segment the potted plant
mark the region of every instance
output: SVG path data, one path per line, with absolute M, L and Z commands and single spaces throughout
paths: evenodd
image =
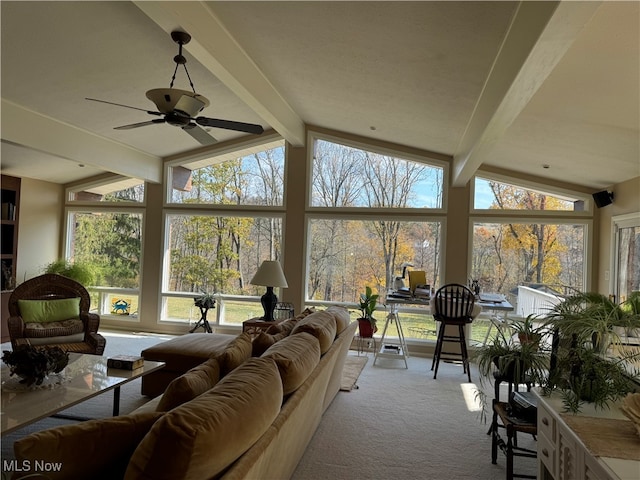
M 549 328 L 544 319 L 535 314 L 531 314 L 523 319 L 509 319 L 507 322 L 508 327 L 517 335 L 520 344 L 533 344 L 535 349 L 540 343 L 544 334 L 548 332 Z
M 549 350 L 539 342 L 520 342 L 515 340 L 516 335 L 507 335 L 503 329 L 499 329 L 496 337 L 485 345 L 477 348 L 471 358 L 477 363 L 480 379 L 480 383 L 483 387 L 487 380 L 492 383 L 499 379 L 503 381 L 509 381 L 517 384 L 526 383 L 533 385 L 542 384 L 546 382 L 549 364 Z M 487 399 L 483 389 L 479 388 L 476 391 L 476 397 L 479 401 L 482 408 L 480 416 L 482 420 L 486 420 Z M 536 332 L 542 335 L 542 331 L 538 332 L 536 327 Z
M 201 327 L 208 333 L 212 333 L 212 329 L 207 319 L 207 314 L 209 309 L 215 308 L 216 299 L 215 294 L 202 292 L 202 294 L 194 298 L 194 305 L 200 309 L 201 317 L 191 330 L 190 328 L 189 332 L 192 333 L 196 330 Z
M 638 371 L 627 367 L 640 353 L 635 348 L 626 348 L 619 334 L 620 330 L 628 335 L 640 328 L 640 295 L 635 293 L 622 303 L 616 303 L 614 299 L 596 292 L 580 292 L 569 296 L 551 309 L 546 320 L 549 326 L 556 330 L 558 348 L 554 360 L 554 365 L 543 391 L 547 395 L 555 391 L 560 391 L 566 411 L 578 412 L 584 402 L 594 403 L 597 408 L 604 408 L 633 390 L 633 382 L 640 379 Z M 614 351 L 608 351 L 612 343 L 616 347 Z
M 373 294 L 371 287 L 366 286 L 365 293 L 361 293 L 360 296 L 359 307 L 361 312 L 361 316 L 358 320 L 359 324 L 359 332 L 361 337 L 366 338 L 371 338 L 376 331 L 377 331 L 376 320 L 373 316 L 379 296 L 378 294 Z
M 594 349 L 602 353 L 607 350 L 611 343 L 621 343 L 619 335 L 620 330 L 629 332 L 640 328 L 640 295 L 636 292 L 625 301 L 619 304 L 611 297 L 595 292 L 578 292 L 566 298 L 552 308 L 547 316 L 547 322 L 560 330 L 561 337 L 570 338 L 575 336 L 578 344 L 590 342 Z
M 35 384 L 36 386 L 41 385 L 46 377 L 52 373 L 59 373 L 67 366 L 69 359 L 69 354 L 61 349 L 60 347 L 38 348 L 28 345 L 22 345 L 17 347 L 12 351 L 3 351 L 2 361 L 9 366 L 10 375 L 16 375 L 21 378 L 20 383 L 29 387 Z
M 625 362 L 638 353 L 616 357 L 605 356 L 590 344 L 577 342 L 577 337 L 573 337 L 572 345 L 567 349 L 559 349 L 556 366 L 550 373 L 549 380 L 543 387 L 543 393 L 548 396 L 555 390 L 559 390 L 566 411 L 577 413 L 585 402 L 594 403 L 596 408 L 604 408 L 613 402 L 626 396 L 626 394 L 634 391 L 634 382 L 640 381 L 640 377 L 637 371 L 633 372 L 625 368 Z
M 199 308 L 207 310 L 215 307 L 216 301 L 215 294 L 207 293 L 202 293 L 202 294 L 194 298 L 194 305 Z

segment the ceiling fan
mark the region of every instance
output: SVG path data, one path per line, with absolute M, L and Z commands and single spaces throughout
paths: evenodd
M 142 111 L 148 114 L 160 117 L 147 121 L 116 127 L 115 130 L 126 130 L 151 125 L 166 123 L 173 126 L 179 127 L 203 145 L 212 145 L 217 140 L 201 127 L 220 128 L 260 135 L 264 131 L 262 125 L 234 121 L 195 116 L 210 104 L 209 100 L 196 92 L 186 67 L 187 60 L 182 54 L 182 47 L 190 41 L 191 37 L 188 33 L 180 31 L 172 31 L 171 37 L 179 46 L 179 52 L 173 59 L 176 65 L 169 88 L 158 88 L 147 91 L 145 96 L 157 106 L 157 112 L 145 109 L 103 100 L 92 98 L 85 98 L 88 100 Z M 178 89 L 173 87 L 177 71 L 180 65 L 184 66 L 192 91 Z

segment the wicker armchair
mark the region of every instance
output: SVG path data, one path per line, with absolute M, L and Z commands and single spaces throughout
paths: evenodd
M 45 274 L 26 281 L 14 289 L 10 297 L 8 307 L 9 312 L 8 327 L 12 345 L 14 349 L 18 346 L 23 345 L 44 346 L 55 345 L 68 352 L 84 353 L 102 355 L 106 344 L 106 339 L 98 333 L 100 318 L 97 314 L 90 313 L 90 297 L 88 291 L 79 283 L 69 278 L 55 274 Z M 57 321 L 25 322 L 20 311 L 20 300 L 31 300 L 40 301 L 70 299 L 79 298 L 79 317 Z

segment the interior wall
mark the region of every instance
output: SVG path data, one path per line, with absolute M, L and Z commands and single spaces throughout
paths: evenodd
M 640 212 L 640 175 L 625 182 L 608 187 L 608 191 L 614 192 L 614 196 L 613 203 L 605 207 L 598 209 L 597 227 L 596 230 L 599 235 L 596 252 L 597 264 L 597 281 L 595 284 L 598 292 L 608 295 L 612 293 L 611 288 L 612 283 L 610 275 L 613 267 L 611 263 L 611 245 L 613 229 L 612 228 L 612 217 L 625 214 Z
M 59 258 L 61 250 L 61 243 L 64 196 L 64 187 L 58 184 L 26 178 L 22 178 L 21 185 L 20 208 L 18 231 L 18 246 L 16 280 L 18 284 L 41 274 L 43 267 Z

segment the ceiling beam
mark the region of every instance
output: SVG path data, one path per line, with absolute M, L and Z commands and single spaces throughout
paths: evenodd
M 271 127 L 279 133 L 290 143 L 296 146 L 305 145 L 305 126 L 303 121 L 285 100 L 218 18 L 214 12 L 215 6 L 214 2 L 178 1 L 164 1 L 160 2 L 134 1 L 135 4 L 167 33 L 177 29 L 184 30 L 193 37 L 185 49 L 262 118 Z
M 2 99 L 1 103 L 2 117 L 12 119 L 2 122 L 2 139 L 31 149 L 126 176 L 155 183 L 161 183 L 163 174 L 163 164 L 162 159 L 65 123 L 27 109 L 12 102 Z
M 579 2 L 551 1 L 541 2 L 521 1 L 510 25 L 459 146 L 454 155 L 452 186 L 461 187 L 467 184 L 478 169 L 490 155 L 495 145 L 522 111 L 553 70 L 600 5 L 600 1 Z

